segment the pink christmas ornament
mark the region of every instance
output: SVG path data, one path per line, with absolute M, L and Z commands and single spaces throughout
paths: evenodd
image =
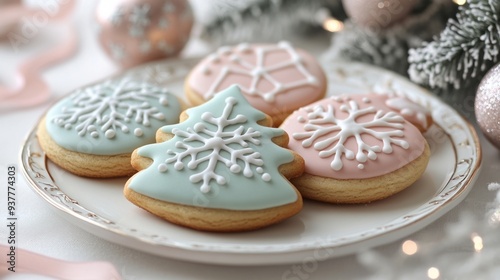
M 193 23 L 193 13 L 187 0 L 101 0 L 97 7 L 96 15 L 99 26 L 99 40 L 106 53 L 117 63 L 126 68 L 149 61 L 176 56 L 188 41 Z
M 374 31 L 382 30 L 403 19 L 406 18 L 411 11 L 421 0 L 342 0 L 343 6 L 346 12 L 353 22 L 370 29 Z
M 475 105 L 475 113 L 477 121 L 482 131 L 488 140 L 498 148 L 500 148 L 500 64 L 498 64 L 490 70 L 481 81 L 476 94 Z

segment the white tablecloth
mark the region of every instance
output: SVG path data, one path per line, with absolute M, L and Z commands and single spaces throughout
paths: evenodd
M 105 241 L 71 224 L 56 214 L 54 209 L 29 188 L 23 176 L 18 172 L 17 196 L 18 216 L 17 242 L 19 247 L 53 257 L 70 261 L 109 261 L 115 266 L 124 279 L 282 279 L 286 271 L 294 269 L 294 265 L 247 267 L 208 265 L 180 261 L 154 256 Z M 53 89 L 54 98 L 64 94 L 75 88 L 103 78 L 118 70 L 100 50 L 91 22 L 95 1 L 80 1 L 75 18 L 81 41 L 79 53 L 74 57 L 44 73 L 44 77 Z M 467 211 L 483 217 L 488 203 L 493 202 L 494 194 L 487 190 L 487 183 L 500 180 L 500 160 L 498 151 L 481 136 L 481 142 L 483 146 L 483 166 L 482 171 L 470 194 L 460 205 L 431 225 L 409 237 L 415 239 L 424 236 L 442 236 L 446 224 L 457 220 L 460 212 Z M 4 186 L 7 164 L 19 164 L 19 151 L 26 135 L 36 123 L 50 103 L 38 107 L 0 113 L 0 185 Z M 294 278 L 283 279 L 351 279 L 369 275 L 369 271 L 359 264 L 355 256 L 347 256 L 321 262 L 311 271 L 304 274 L 296 274 Z M 49 35 L 42 29 L 25 50 L 16 53 L 12 51 L 8 42 L 0 44 L 0 77 L 3 83 L 12 78 L 16 65 L 31 51 L 44 44 L 43 37 Z M 195 40 L 184 50 L 187 56 L 203 53 L 207 48 Z M 399 250 L 400 241 L 378 248 L 382 254 L 390 254 Z M 5 190 L 3 188 L 0 207 L 1 219 L 6 221 Z M 6 244 L 6 226 L 1 226 L 0 243 Z M 19 275 L 9 275 L 10 279 L 24 279 Z M 329 42 L 324 42 L 320 49 L 327 46 Z

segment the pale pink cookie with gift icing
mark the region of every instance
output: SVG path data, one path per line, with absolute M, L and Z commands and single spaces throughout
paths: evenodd
M 210 99 L 218 92 L 235 84 L 239 86 L 247 99 L 252 106 L 272 117 L 275 126 L 279 125 L 290 113 L 299 108 L 316 101 L 324 97 L 327 89 L 327 83 L 325 75 L 321 67 L 315 58 L 304 50 L 294 48 L 289 42 L 281 42 L 277 44 L 251 44 L 243 43 L 236 46 L 227 46 L 219 48 L 216 52 L 203 59 L 191 72 L 186 80 L 185 87 L 186 96 L 193 105 L 199 105 Z
M 304 197 L 332 203 L 366 203 L 388 197 L 405 189 L 419 179 L 426 169 L 430 156 L 430 150 L 426 140 L 419 129 L 404 119 L 402 115 L 388 109 L 385 96 L 373 94 L 357 95 L 332 96 L 295 111 L 280 126 L 291 136 L 288 148 L 296 152 L 304 158 L 306 167 L 303 176 L 291 180 Z

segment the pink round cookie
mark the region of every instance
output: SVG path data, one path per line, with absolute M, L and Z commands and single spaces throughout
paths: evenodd
M 305 174 L 292 182 L 304 196 L 317 200 L 338 203 L 364 203 L 384 198 L 396 193 L 413 184 L 424 173 L 430 154 L 428 145 L 420 130 L 403 118 L 403 116 L 391 110 L 386 104 L 387 96 L 372 94 L 364 94 L 329 97 L 296 111 L 287 118 L 281 126 L 290 136 L 289 148 L 302 156 L 306 162 Z
M 290 113 L 301 107 L 323 98 L 326 92 L 327 84 L 325 75 L 321 67 L 314 57 L 303 50 L 294 48 L 289 42 L 281 42 L 277 44 L 251 44 L 243 43 L 236 46 L 219 48 L 216 52 L 203 59 L 191 72 L 186 82 L 186 95 L 193 105 L 198 105 L 210 99 L 216 94 L 234 84 L 238 85 L 251 105 L 272 117 L 275 126 L 279 125 Z

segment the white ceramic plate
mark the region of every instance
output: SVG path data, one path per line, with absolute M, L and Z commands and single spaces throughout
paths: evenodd
M 429 165 L 422 178 L 406 190 L 388 199 L 367 205 L 337 206 L 305 200 L 303 211 L 296 216 L 272 227 L 247 233 L 223 234 L 200 232 L 180 227 L 161 220 L 129 203 L 122 195 L 122 189 L 126 179 L 97 180 L 78 177 L 63 170 L 46 158 L 38 143 L 33 129 L 26 141 L 21 154 L 24 172 L 32 188 L 70 221 L 91 233 L 113 242 L 142 251 L 176 259 L 218 264 L 239 265 L 259 265 L 301 262 L 310 258 L 321 260 L 350 253 L 395 241 L 428 225 L 462 201 L 470 190 L 479 171 L 481 160 L 480 143 L 472 126 L 451 108 L 419 87 L 392 73 L 362 64 L 340 64 L 325 66 L 330 82 L 330 94 L 393 91 L 403 94 L 432 110 L 435 124 L 426 134 L 432 153 Z M 184 79 L 196 60 L 179 60 L 150 64 L 133 70 L 125 74 L 167 86 L 174 92 L 181 93 Z

